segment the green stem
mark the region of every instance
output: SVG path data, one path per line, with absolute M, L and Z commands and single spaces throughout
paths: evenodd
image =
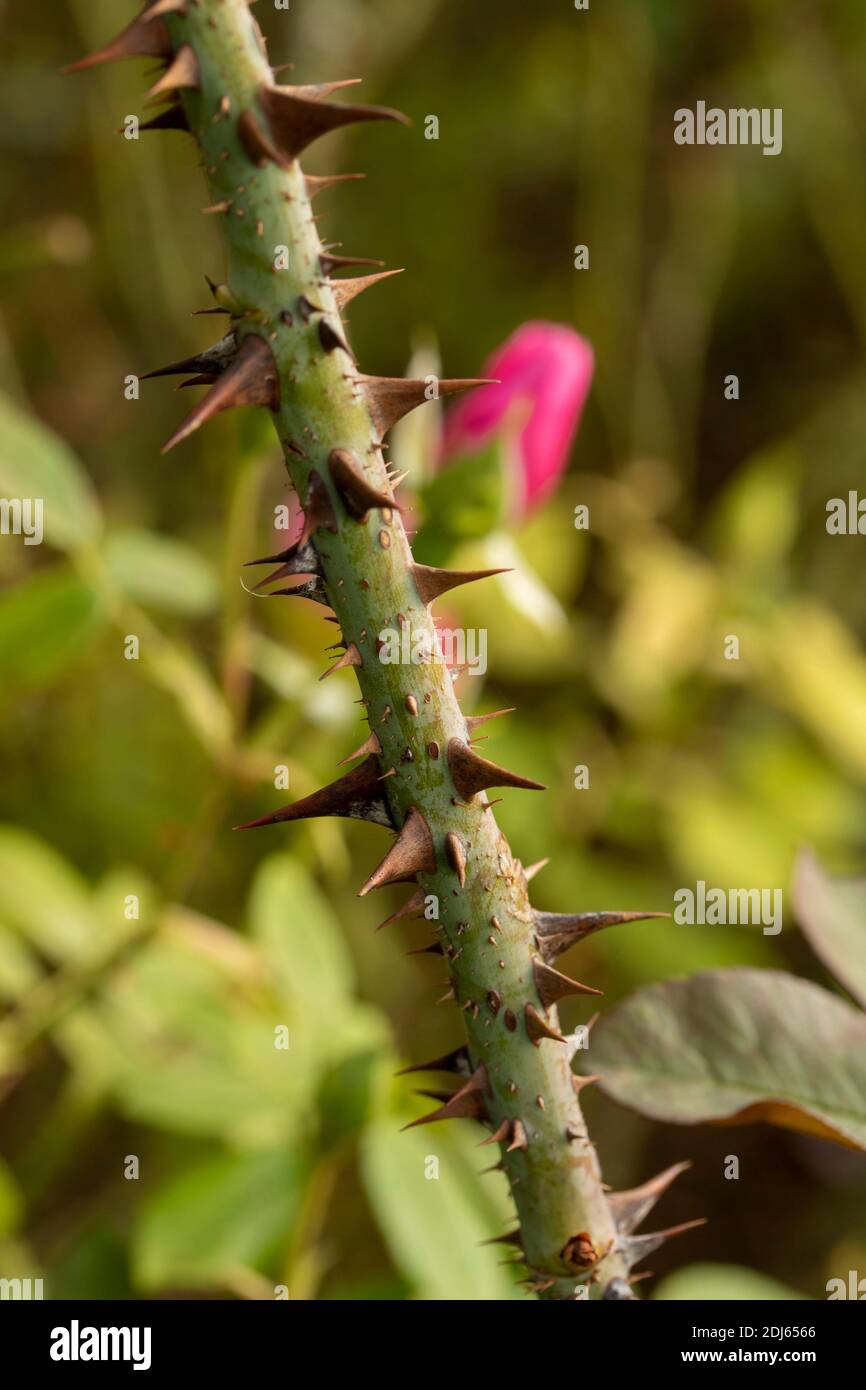
M 209 202 L 219 208 L 228 255 L 228 286 L 217 297 L 229 307 L 239 349 L 268 347 L 279 390 L 273 416 L 288 470 L 311 524 L 325 592 L 350 648 L 371 729 L 377 737 L 378 787 L 405 848 L 408 824 L 419 830 L 421 842 L 407 873 L 437 905 L 437 931 L 466 1033 L 471 1080 L 451 1109 L 481 1118 L 500 1139 L 500 1151 L 517 1210 L 523 1254 L 536 1290 L 547 1297 L 574 1298 L 577 1284 L 587 1284 L 592 1298 L 628 1275 L 628 1259 L 603 1188 L 596 1153 L 587 1135 L 553 1001 L 539 993 L 540 949 L 524 871 L 512 855 L 480 788 L 503 783 L 494 779 L 470 788 L 458 758 L 480 761 L 470 750 L 471 732 L 457 702 L 450 673 L 441 661 L 385 663 L 379 652 L 380 633 L 407 631 L 413 644 L 435 649 L 435 627 L 398 509 L 388 504 L 392 487 L 382 455 L 382 402 L 395 388 L 361 378 L 347 349 L 337 303 L 345 294 L 329 275 L 303 172 L 273 110 L 274 79 L 246 0 L 192 0 L 164 16 L 175 57 L 188 45 L 195 57 L 195 87 L 182 89 L 183 111 L 200 149 L 209 184 Z M 367 487 L 384 499 L 363 514 L 331 467 L 334 449 L 343 450 Z M 255 392 L 239 391 L 232 404 L 249 403 Z M 320 507 L 310 506 L 317 487 Z

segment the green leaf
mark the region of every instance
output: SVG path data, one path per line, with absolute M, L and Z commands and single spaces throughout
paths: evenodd
M 751 1301 L 804 1300 L 806 1297 L 771 1278 L 752 1269 L 735 1265 L 708 1262 L 693 1264 L 675 1272 L 661 1281 L 652 1294 L 653 1300 L 670 1301 Z
M 79 461 L 63 440 L 4 396 L 0 396 L 0 494 L 6 498 L 42 498 L 44 534 L 50 544 L 62 550 L 76 551 L 95 539 L 100 525 L 98 504 L 91 484 Z
M 418 559 L 425 563 L 443 564 L 453 547 L 463 542 L 484 537 L 499 527 L 506 513 L 509 481 L 502 442 L 497 437 L 476 454 L 452 460 L 435 475 L 422 492 L 424 522 L 413 545 Z
M 214 609 L 219 595 L 219 581 L 211 566 L 190 546 L 175 538 L 140 529 L 113 531 L 107 538 L 104 549 L 107 577 L 129 598 L 144 605 L 193 617 L 209 613 Z
M 803 851 L 796 862 L 793 889 L 793 898 L 796 917 L 811 946 L 830 971 L 866 1009 L 866 879 L 831 876 L 825 872 L 817 858 L 810 851 Z
M 362 1171 L 366 1190 L 393 1259 L 412 1284 L 417 1298 L 424 1300 L 502 1300 L 516 1297 L 515 1286 L 499 1263 L 502 1257 L 501 1247 L 480 1244 L 502 1233 L 507 1216 L 499 1211 L 482 1188 L 477 1151 L 470 1160 L 460 1139 L 440 1125 L 434 1130 L 397 1132 L 398 1122 L 393 1116 L 367 1130 L 361 1149 Z
M 101 616 L 99 597 L 93 587 L 70 571 L 59 569 L 38 574 L 19 583 L 0 598 L 0 684 L 16 688 L 36 688 L 49 682 L 67 666 L 79 658 L 98 627 Z
M 263 1268 L 287 1246 L 301 1195 L 304 1171 L 301 1161 L 289 1151 L 281 1150 L 250 1155 L 221 1155 L 196 1164 L 171 1179 L 143 1202 L 132 1233 L 131 1256 L 135 1284 L 145 1291 L 172 1286 L 216 1286 L 242 1268 Z
M 643 988 L 597 1022 L 588 1051 L 577 1054 L 584 1072 L 601 1074 L 601 1088 L 614 1099 L 651 1118 L 674 1123 L 744 1123 L 761 1120 L 836 1141 L 848 1147 L 866 1149 L 866 1017 L 825 990 L 781 972 L 733 968 Z
M 17 827 L 0 825 L 0 922 L 19 933 L 35 945 L 49 960 L 59 963 L 82 963 L 91 958 L 93 942 L 93 915 L 87 885 L 69 863 L 42 841 Z
M 250 935 L 260 944 L 280 986 L 287 996 L 312 1009 L 328 1028 L 338 1026 L 340 1005 L 350 997 L 355 983 L 352 961 L 333 910 L 306 870 L 285 852 L 268 857 L 260 866 L 252 887 L 249 908 Z

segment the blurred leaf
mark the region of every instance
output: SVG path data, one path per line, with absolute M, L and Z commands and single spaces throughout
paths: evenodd
M 703 972 L 690 979 L 653 985 L 635 993 L 596 1023 L 588 1052 L 577 1054 L 582 1071 L 601 1074 L 601 1088 L 617 1101 L 648 1117 L 673 1123 L 764 1121 L 866 1150 L 866 1017 L 818 986 L 780 972 L 734 969 Z
M 761 663 L 764 688 L 768 698 L 790 710 L 846 771 L 866 780 L 866 743 L 862 737 L 866 721 L 866 657 L 842 620 L 816 600 L 797 600 L 780 609 L 764 634 L 754 660 Z
M 340 1006 L 351 994 L 354 984 L 353 965 L 334 912 L 306 870 L 287 853 L 271 855 L 260 865 L 251 889 L 249 916 L 251 937 L 260 944 L 281 988 L 288 997 L 300 1002 L 319 1017 L 323 1028 L 338 1028 Z
M 395 1116 L 371 1127 L 362 1141 L 361 1159 L 365 1187 L 393 1259 L 412 1284 L 417 1298 L 427 1300 L 497 1300 L 517 1297 L 516 1287 L 500 1265 L 502 1247 L 479 1244 L 503 1232 L 482 1191 L 482 1181 L 470 1166 L 454 1139 L 437 1126 L 435 1133 L 415 1130 L 398 1134 Z
M 805 1296 L 754 1270 L 732 1264 L 698 1263 L 677 1271 L 663 1279 L 653 1291 L 652 1299 L 664 1301 L 749 1301 L 804 1300 Z
M 794 910 L 799 924 L 814 950 L 830 971 L 866 1009 L 866 879 L 831 876 L 825 872 L 817 858 L 809 851 L 802 851 L 796 862 L 793 889 Z
M 740 468 L 718 501 L 712 523 L 712 531 L 720 554 L 740 583 L 747 581 L 758 583 L 787 557 L 796 535 L 799 521 L 797 499 L 799 457 L 791 446 L 783 446 L 749 460 Z
M 424 522 L 413 545 L 418 559 L 427 564 L 443 564 L 452 548 L 464 542 L 484 537 L 499 527 L 507 511 L 509 482 L 502 441 L 496 437 L 484 448 L 468 457 L 455 458 L 433 476 L 422 492 Z
M 318 1072 L 324 1063 L 311 1030 L 299 1027 L 296 1011 L 274 1000 L 262 965 L 251 979 L 226 973 L 224 962 L 199 953 L 193 943 L 157 941 L 141 951 L 122 969 L 116 970 L 103 989 L 98 1016 L 110 1039 L 111 1083 L 116 1105 L 132 1119 L 177 1133 L 221 1137 L 239 1145 L 264 1148 L 308 1131 Z M 277 1028 L 287 1030 L 288 1047 L 277 1047 Z
M 178 539 L 141 529 L 113 530 L 107 537 L 103 553 L 109 582 L 113 582 L 128 598 L 148 606 L 193 617 L 213 612 L 219 596 L 219 580 L 212 567 L 190 546 Z
M 304 1171 L 300 1159 L 284 1149 L 252 1155 L 222 1155 L 196 1164 L 170 1179 L 143 1202 L 132 1230 L 131 1250 L 134 1282 L 145 1292 L 168 1287 L 198 1286 L 215 1287 L 241 1267 L 263 1268 L 287 1245 L 301 1196 Z
M 93 953 L 92 910 L 87 885 L 67 861 L 41 840 L 14 826 L 0 826 L 0 921 L 19 932 L 36 946 L 49 960 L 59 963 L 81 963 L 90 959 Z
M 383 1109 L 387 1098 L 394 1069 L 394 1056 L 381 1050 L 368 1049 L 352 1052 L 329 1067 L 324 1076 L 318 1095 L 322 1147 L 328 1149 L 356 1135 Z
M 96 1229 L 87 1229 L 53 1265 L 50 1278 L 50 1296 L 56 1300 L 112 1300 L 130 1299 L 134 1296 L 129 1279 L 126 1244 L 119 1233 L 100 1224 Z
M 44 534 L 49 543 L 63 550 L 74 551 L 94 540 L 100 525 L 98 504 L 90 482 L 79 461 L 62 439 L 7 398 L 0 395 L 0 494 L 9 498 L 42 498 L 44 505 Z
M 15 1232 L 24 1213 L 25 1205 L 24 1198 L 14 1174 L 4 1159 L 0 1158 L 0 1240 L 5 1240 Z
M 17 1001 L 40 980 L 42 972 L 35 956 L 17 934 L 0 925 L 0 1002 L 9 1003 Z
M 0 597 L 0 683 L 12 687 L 36 688 L 48 682 L 79 657 L 96 631 L 101 617 L 99 596 L 90 584 L 67 570 L 57 569 L 35 575 L 20 582 Z

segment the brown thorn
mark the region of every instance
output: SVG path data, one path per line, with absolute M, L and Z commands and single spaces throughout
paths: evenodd
M 331 280 L 331 288 L 336 300 L 338 308 L 342 309 L 357 296 L 378 283 L 399 274 L 404 273 L 402 268 L 387 270 L 377 273 L 349 279 Z
M 388 883 L 410 881 L 419 873 L 434 873 L 436 866 L 436 855 L 431 834 L 424 816 L 414 807 L 410 807 L 398 837 L 381 863 L 360 890 L 358 896 L 364 896 L 372 890 Z
M 405 916 L 416 914 L 424 909 L 425 901 L 425 895 L 423 889 L 419 888 L 408 900 L 405 904 L 378 925 L 376 929 L 378 931 Z
M 354 643 L 350 643 L 341 657 L 326 671 L 318 678 L 320 682 L 339 670 L 351 667 L 363 667 L 363 659 L 359 650 Z
M 356 455 L 346 448 L 334 448 L 329 455 L 328 464 L 332 479 L 343 503 L 350 515 L 359 521 L 363 521 L 371 509 L 392 509 L 398 506 L 390 493 L 382 491 L 368 480 Z
M 163 93 L 183 89 L 201 89 L 201 75 L 199 62 L 193 49 L 189 44 L 183 44 L 173 58 L 165 72 L 149 90 L 147 96 L 156 97 Z
M 548 1023 L 544 1016 L 530 1003 L 526 1003 L 524 1010 L 524 1017 L 527 1035 L 535 1046 L 539 1046 L 542 1040 L 548 1039 L 563 1043 L 567 1042 L 565 1037 Z
M 341 766 L 357 758 L 372 754 L 379 755 L 382 751 L 382 747 L 379 739 L 374 730 L 369 735 L 359 747 L 340 761 L 337 765 Z
M 143 16 L 138 16 L 109 44 L 62 69 L 64 75 L 80 72 L 103 63 L 136 57 L 170 58 L 174 52 L 164 20 L 158 18 L 147 22 Z
M 466 876 L 466 861 L 464 847 L 458 836 L 451 831 L 445 838 L 445 848 L 446 856 L 451 867 L 457 875 L 461 889 L 465 886 Z
M 430 399 L 428 381 L 422 380 L 368 376 L 359 373 L 355 380 L 367 400 L 375 428 L 382 437 L 404 416 Z M 495 384 L 487 380 L 477 379 L 440 379 L 437 385 L 437 395 L 450 395 L 484 385 Z
M 272 351 L 266 342 L 255 334 L 249 334 L 243 340 L 233 361 L 162 449 L 164 455 L 205 423 L 226 409 L 247 405 L 266 405 L 272 410 L 278 409 L 280 401 L 279 378 Z
M 260 99 L 267 118 L 277 155 L 277 163 L 290 164 L 306 147 L 319 137 L 345 125 L 365 121 L 392 120 L 407 124 L 407 118 L 395 110 L 388 108 L 355 106 L 347 104 L 335 104 L 295 93 L 291 87 L 263 86 L 260 93 Z
M 460 796 L 465 800 L 490 787 L 508 786 L 527 789 L 545 790 L 544 785 L 512 773 L 479 755 L 458 738 L 452 738 L 449 742 L 447 752 L 449 767 L 454 784 Z
M 335 782 L 293 803 L 257 820 L 235 827 L 239 829 L 257 828 L 261 826 L 322 816 L 335 816 L 356 819 L 364 819 L 393 828 L 393 819 L 382 796 L 378 783 L 379 766 L 376 758 L 372 756 Z
M 559 1000 L 572 995 L 585 994 L 599 996 L 604 992 L 574 980 L 538 960 L 533 960 L 533 977 L 540 1001 L 546 1010 Z
M 454 571 L 413 563 L 412 570 L 415 585 L 422 602 L 427 606 L 444 593 L 459 586 L 510 571 L 501 568 L 475 571 Z M 477 717 L 475 723 L 481 723 L 486 718 L 496 717 L 492 715 Z

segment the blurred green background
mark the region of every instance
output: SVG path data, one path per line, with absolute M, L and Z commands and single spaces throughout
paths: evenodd
M 0 1011 L 0 1276 L 43 1275 L 48 1297 L 272 1296 L 280 1284 L 295 1298 L 519 1298 L 488 1237 L 504 1230 L 509 1204 L 498 1174 L 482 1179 L 472 1126 L 397 1133 L 419 1106 L 396 1066 L 455 1046 L 460 1022 L 434 1003 L 441 969 L 406 951 L 427 941 L 422 922 L 372 929 L 405 895 L 358 901 L 354 892 L 383 848 L 377 828 L 330 822 L 235 836 L 230 827 L 334 778 L 336 762 L 363 738 L 351 672 L 319 686 L 327 637 L 314 605 L 257 602 L 238 583 L 242 562 L 273 547 L 268 518 L 289 493 L 269 425 L 245 412 L 218 422 L 164 459 L 158 451 L 189 403 L 160 381 L 125 399 L 124 380 L 214 341 L 203 273 L 222 278 L 222 254 L 190 143 L 177 133 L 124 140 L 123 117 L 143 113 L 144 68 L 135 62 L 61 79 L 59 67 L 110 37 L 135 11 L 117 0 L 63 0 L 50 10 L 1 3 L 0 494 L 46 498 L 45 545 L 0 537 Z M 523 863 L 551 856 L 532 888 L 539 908 L 668 908 L 678 885 L 788 886 L 796 848 L 809 841 L 833 870 L 857 869 L 866 852 L 866 606 L 861 537 L 826 535 L 825 502 L 861 484 L 866 423 L 866 164 L 866 7 L 858 0 L 596 0 L 581 14 L 565 0 L 298 0 L 281 13 L 259 4 L 273 62 L 293 62 L 299 82 L 363 75 L 365 98 L 407 110 L 412 129 L 362 128 L 311 151 L 309 172 L 364 169 L 368 179 L 321 195 L 325 234 L 408 271 L 352 308 L 352 343 L 365 370 L 399 375 L 411 356 L 468 377 L 522 320 L 569 322 L 594 343 L 598 372 L 567 476 L 553 501 L 516 533 L 475 543 L 515 548 L 548 601 L 520 606 L 495 581 L 448 610 L 489 632 L 489 672 L 462 682 L 464 708 L 519 707 L 491 728 L 486 754 L 550 785 L 543 799 L 509 793 L 496 813 Z M 683 1156 L 695 1165 L 665 1200 L 663 1224 L 707 1214 L 711 1224 L 654 1256 L 645 1290 L 672 1297 L 772 1295 L 779 1287 L 821 1298 L 828 1278 L 866 1267 L 863 1158 L 767 1126 L 691 1130 L 648 1124 L 589 1091 L 585 1104 L 609 1183 L 629 1186 Z M 596 936 L 581 950 L 580 975 L 605 989 L 605 1007 L 639 985 L 719 965 L 772 965 L 830 983 L 787 913 L 784 933 L 649 923 Z M 675 147 L 672 111 L 696 102 L 784 108 L 784 152 Z M 395 441 L 395 460 L 416 469 L 437 423 L 433 408 Z M 590 246 L 590 270 L 573 269 L 574 244 Z M 588 534 L 571 523 L 578 502 L 591 508 Z M 724 1157 L 740 1156 L 740 1181 L 724 1181 Z M 590 789 L 573 790 L 575 765 L 591 767 Z M 725 635 L 739 635 L 740 660 L 723 659 Z M 740 376 L 740 400 L 724 400 L 727 374 Z M 439 116 L 440 140 L 424 140 L 426 115 Z M 288 768 L 289 794 L 273 790 L 278 766 Z M 124 658 L 129 634 L 140 638 L 140 660 Z

